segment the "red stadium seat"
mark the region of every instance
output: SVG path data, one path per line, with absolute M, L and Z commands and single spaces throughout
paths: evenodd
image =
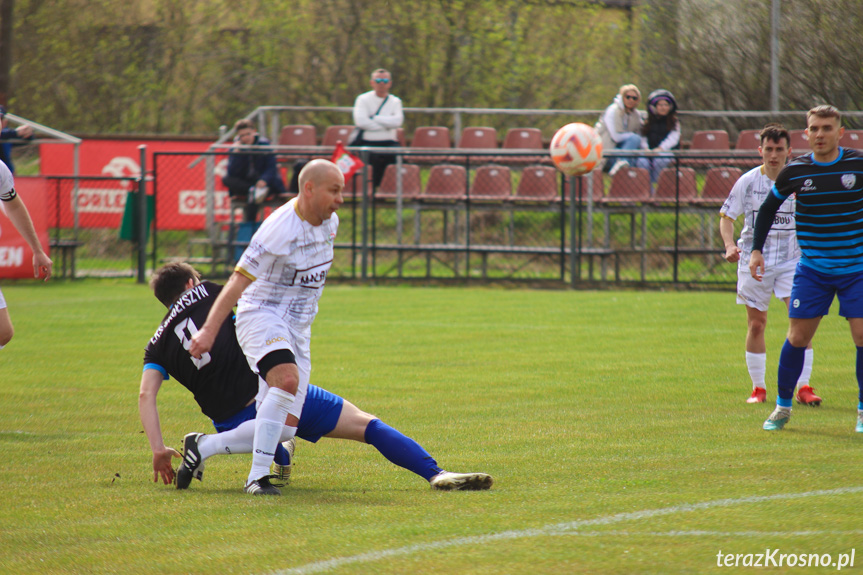
M 521 176 L 514 198 L 516 201 L 529 202 L 543 202 L 559 200 L 560 196 L 558 188 L 558 184 L 559 172 L 555 169 L 547 166 L 535 165 L 525 167 L 522 171 Z
M 601 202 L 607 204 L 633 204 L 645 202 L 649 202 L 651 198 L 651 191 L 649 171 L 643 168 L 631 167 L 627 167 L 620 170 L 613 176 L 608 195 L 600 199 Z
M 512 199 L 512 186 L 510 170 L 507 166 L 488 165 L 481 167 L 477 170 L 472 182 L 470 189 L 469 199 L 472 201 L 502 201 Z
M 718 206 L 722 205 L 727 198 L 733 186 L 742 174 L 742 170 L 734 167 L 716 167 L 708 170 L 700 198 L 697 199 L 697 203 Z
M 426 148 L 439 149 L 452 148 L 449 131 L 448 127 L 434 126 L 429 127 L 419 127 L 415 129 L 413 138 L 410 147 L 413 150 Z M 423 163 L 438 163 L 446 161 L 446 156 L 442 155 L 434 155 L 430 156 L 407 156 L 408 161 Z
M 672 203 L 677 202 L 684 203 L 688 203 L 695 199 L 697 195 L 697 188 L 695 172 L 692 168 L 682 167 L 676 170 L 672 167 L 663 169 L 660 173 L 653 199 L 653 203 Z
M 424 191 L 420 198 L 429 201 L 459 201 L 465 199 L 466 191 L 466 171 L 463 166 L 442 164 L 431 167 L 428 180 Z
M 863 130 L 852 130 L 846 129 L 840 141 L 840 146 L 848 148 L 859 149 L 863 149 Z
M 482 150 L 497 149 L 497 134 L 495 128 L 485 127 L 471 127 L 463 129 L 457 148 L 460 150 Z M 489 163 L 494 161 L 495 157 L 488 155 L 483 156 L 470 156 L 470 164 Z M 449 161 L 455 163 L 465 163 L 468 159 L 464 156 L 459 155 L 450 157 Z
M 694 132 L 691 144 L 690 149 L 694 151 L 701 150 L 729 150 L 729 138 L 726 130 L 703 130 Z
M 420 174 L 420 166 L 413 164 L 403 164 L 401 169 L 402 189 L 402 198 L 405 200 L 411 200 L 420 195 L 422 188 Z M 398 173 L 396 164 L 390 164 L 386 169 L 380 185 L 376 194 L 376 198 L 389 200 L 396 199 L 398 194 Z
M 741 130 L 738 135 L 737 141 L 734 149 L 740 151 L 745 150 L 757 150 L 760 145 L 760 129 L 749 129 L 747 130 Z
M 323 146 L 336 146 L 337 142 L 340 141 L 346 146 L 348 145 L 348 138 L 355 127 L 352 125 L 334 125 L 328 127 L 325 131 L 321 144 Z
M 282 128 L 279 139 L 278 144 L 286 146 L 317 146 L 317 141 L 316 130 L 314 126 L 310 125 L 289 125 Z
M 507 131 L 503 142 L 502 149 L 520 149 L 541 150 L 545 149 L 542 138 L 542 134 L 540 130 L 536 128 L 512 128 Z M 516 164 L 534 164 L 542 160 L 542 156 L 523 156 L 508 155 L 495 157 L 495 163 Z
M 792 156 L 794 157 L 806 154 L 812 151 L 809 145 L 808 137 L 805 133 L 805 130 L 790 130 L 789 134 L 791 142 Z

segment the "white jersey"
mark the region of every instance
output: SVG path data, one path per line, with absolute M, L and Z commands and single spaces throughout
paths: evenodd
M 744 226 L 737 244 L 741 251 L 739 263 L 739 267 L 748 268 L 750 259 L 755 222 L 759 208 L 775 183 L 764 174 L 763 165 L 749 171 L 738 179 L 721 209 L 721 214 L 735 221 L 740 215 L 745 215 Z M 766 239 L 762 253 L 767 268 L 779 266 L 798 259 L 801 255 L 796 236 L 795 213 L 795 200 L 792 195 L 781 206 L 775 217 L 773 225 Z
M 333 260 L 335 239 L 339 221 L 335 213 L 319 226 L 313 226 L 300 217 L 295 208 L 297 200 L 293 199 L 270 215 L 253 236 L 249 245 L 238 262 L 236 271 L 255 281 L 243 292 L 238 304 L 238 316 L 247 311 L 265 310 L 276 314 L 295 330 L 304 331 L 310 328 L 318 309 L 318 301 L 323 290 L 326 277 Z
M 0 161 L 0 200 L 5 201 L 11 201 L 17 196 L 14 188 L 14 178 L 8 167 L 4 162 Z M 2 209 L 2 204 L 0 204 L 0 209 Z

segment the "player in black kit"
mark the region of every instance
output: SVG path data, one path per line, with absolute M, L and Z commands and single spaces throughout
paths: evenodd
M 139 398 L 139 411 L 153 454 L 154 481 L 170 484 L 175 476 L 171 463 L 172 457 L 181 457 L 177 451 L 164 445 L 156 402 L 156 396 L 163 381 L 171 375 L 193 393 L 204 414 L 211 418 L 219 434 L 191 433 L 185 436 L 183 463 L 176 475 L 178 489 L 188 488 L 192 478 L 201 479 L 205 460 L 214 454 L 251 453 L 254 436 L 254 423 L 258 401 L 262 400 L 268 388 L 251 369 L 237 341 L 233 321 L 224 321 L 210 351 L 197 360 L 188 353 L 191 337 L 204 322 L 221 288 L 217 283 L 199 281 L 199 273 L 186 263 L 171 263 L 154 272 L 151 284 L 156 297 L 170 309 L 146 349 Z M 415 441 L 338 396 L 310 384 L 295 436 L 314 443 L 322 437 L 349 439 L 373 445 L 390 461 L 421 476 L 437 490 L 477 490 L 491 488 L 493 477 L 483 473 L 454 473 L 442 470 L 433 458 Z M 283 480 L 289 478 L 292 447 L 279 443 L 275 457 L 275 478 Z

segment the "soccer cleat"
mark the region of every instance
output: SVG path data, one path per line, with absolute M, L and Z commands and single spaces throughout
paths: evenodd
M 814 394 L 813 388 L 808 385 L 803 385 L 799 387 L 796 396 L 797 402 L 804 405 L 815 406 L 820 406 L 822 399 L 818 396 Z
M 265 185 L 266 186 L 254 186 L 253 191 L 255 203 L 262 203 L 266 198 L 269 192 L 269 188 Z
M 247 493 L 255 495 L 266 495 L 281 496 L 281 491 L 270 483 L 270 479 L 275 476 L 268 475 L 252 481 L 245 485 L 244 490 Z
M 490 475 L 482 473 L 456 473 L 444 471 L 430 478 L 429 482 L 432 489 L 437 490 L 487 490 L 493 485 L 493 479 Z
M 858 410 L 858 414 L 857 423 L 855 429 L 856 433 L 863 433 L 863 410 Z
M 275 463 L 273 463 L 271 470 L 275 479 L 279 482 L 278 484 L 274 483 L 274 485 L 281 487 L 289 484 L 292 471 L 293 459 L 296 442 L 294 437 L 282 443 L 282 445 L 288 453 L 290 459 L 288 465 L 282 465 Z
M 177 473 L 176 480 L 176 485 L 177 489 L 187 489 L 194 478 L 202 480 L 204 466 L 204 462 L 198 449 L 198 440 L 205 434 L 199 433 L 190 433 L 185 436 L 184 441 L 184 449 L 183 462 Z
M 758 387 L 754 388 L 750 397 L 745 401 L 748 403 L 764 403 L 766 400 L 766 389 L 764 388 Z
M 620 159 L 614 163 L 609 171 L 609 176 L 614 177 L 618 171 L 622 169 L 630 166 L 629 162 L 624 159 Z
M 777 406 L 773 412 L 763 424 L 763 429 L 768 431 L 777 430 L 781 430 L 789 420 L 791 415 L 791 409 L 785 407 Z

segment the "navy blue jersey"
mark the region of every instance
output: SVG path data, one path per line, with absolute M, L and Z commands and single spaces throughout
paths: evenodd
M 144 357 L 145 368 L 154 368 L 162 372 L 166 379 L 168 374 L 191 391 L 202 412 L 216 422 L 225 420 L 244 408 L 256 395 L 259 388 L 258 377 L 250 368 L 237 340 L 232 318 L 227 319 L 223 324 L 210 351 L 197 360 L 187 352 L 192 337 L 204 323 L 211 308 L 222 287 L 212 282 L 203 282 L 184 293 L 170 309 L 147 346 Z
M 801 263 L 824 274 L 837 275 L 863 272 L 863 151 L 840 148 L 838 158 L 831 163 L 820 163 L 815 161 L 811 153 L 794 159 L 779 173 L 772 191 L 761 208 L 776 208 L 792 194 L 796 194 L 796 232 L 802 254 Z M 760 250 L 775 214 L 775 209 L 758 217 L 753 248 Z

